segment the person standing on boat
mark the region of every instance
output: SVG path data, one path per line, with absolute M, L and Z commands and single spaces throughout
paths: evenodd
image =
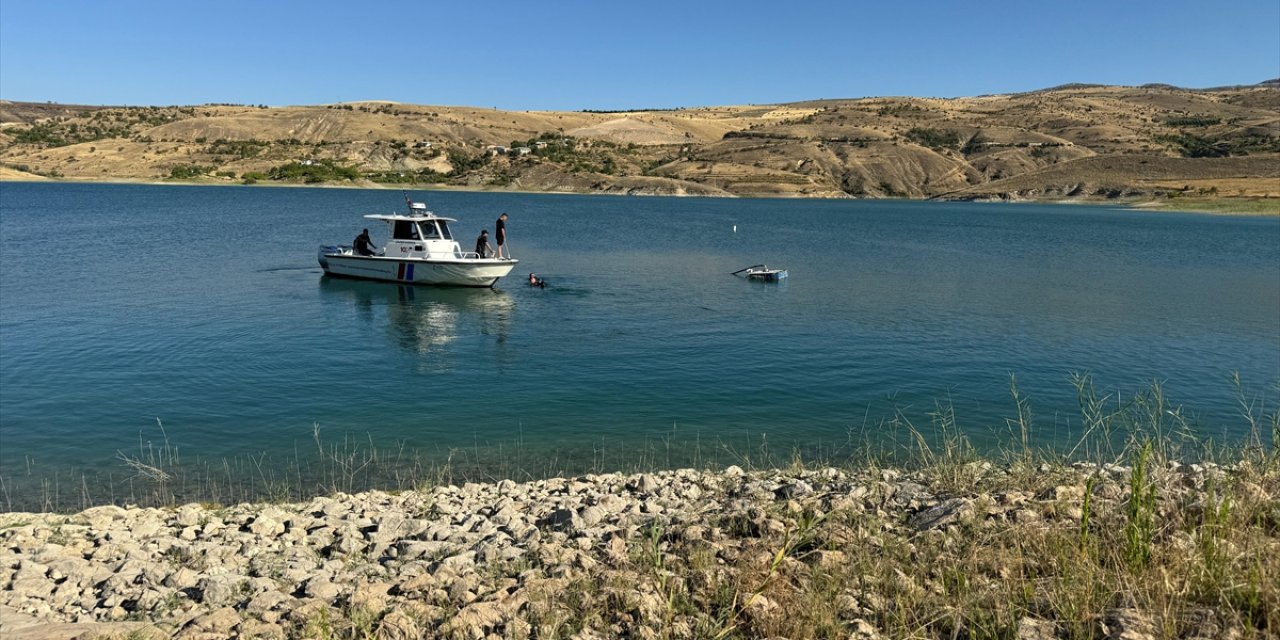
M 359 236 L 356 237 L 353 243 L 354 250 L 358 255 L 365 256 L 372 256 L 376 254 L 372 251 L 378 247 L 373 245 L 372 241 L 369 235 L 369 231 L 366 227 Z
M 487 229 L 482 229 L 479 236 L 476 241 L 475 247 L 475 251 L 481 259 L 487 257 L 493 250 L 489 242 Z
M 497 247 L 495 257 L 500 259 L 505 257 L 509 259 L 511 257 L 508 250 L 504 256 L 506 240 L 506 222 L 508 219 L 508 214 L 504 212 L 498 218 L 495 225 L 495 235 Z

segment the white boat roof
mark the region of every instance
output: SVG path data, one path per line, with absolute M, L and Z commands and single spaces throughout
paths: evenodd
M 404 221 L 418 221 L 439 220 L 451 222 L 457 221 L 456 219 L 438 216 L 432 212 L 427 210 L 425 203 L 409 201 L 410 214 L 368 214 L 363 217 L 370 219 L 382 220 L 387 222 Z
M 387 222 L 402 221 L 417 221 L 440 220 L 452 222 L 457 221 L 456 219 L 436 215 L 433 212 L 427 211 L 423 213 L 403 214 L 367 214 L 362 217 L 369 219 L 383 220 Z

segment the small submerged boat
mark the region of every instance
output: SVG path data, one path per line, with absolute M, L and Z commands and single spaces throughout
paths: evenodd
M 409 202 L 409 212 L 405 214 L 368 214 L 365 218 L 385 222 L 392 232 L 383 247 L 374 255 L 360 255 L 349 245 L 321 245 L 318 254 L 318 262 L 327 275 L 331 276 L 435 286 L 491 287 L 518 264 L 518 260 L 507 258 L 485 258 L 474 252 L 464 252 L 452 235 L 449 224 L 456 219 L 438 216 L 427 210 L 424 203 Z
M 733 275 L 739 275 L 751 280 L 766 281 L 776 282 L 788 277 L 788 272 L 784 269 L 771 269 L 766 265 L 762 264 L 745 268 L 734 273 Z

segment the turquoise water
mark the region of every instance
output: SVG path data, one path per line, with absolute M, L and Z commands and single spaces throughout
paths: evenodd
M 1275 401 L 1280 382 L 1280 220 L 1146 213 L 1094 207 L 907 202 L 652 198 L 417 192 L 438 213 L 460 219 L 452 228 L 465 247 L 504 210 L 518 267 L 493 290 L 443 290 L 326 279 L 313 259 L 317 245 L 348 241 L 367 225 L 380 245 L 386 233 L 359 216 L 404 208 L 397 191 L 6 183 L 0 186 L 0 477 L 10 506 L 57 477 L 74 478 L 78 494 L 127 481 L 132 471 L 121 460 L 168 440 L 187 464 L 251 457 L 285 467 L 322 443 L 390 448 L 425 461 L 492 456 L 527 472 L 624 466 L 642 458 L 655 465 L 726 461 L 758 449 L 838 452 L 860 442 L 899 438 L 903 419 L 925 428 L 939 403 L 954 407 L 958 422 L 980 446 L 991 446 L 1015 411 L 1008 387 L 1012 373 L 1035 413 L 1038 440 L 1052 444 L 1078 435 L 1079 415 L 1071 374 L 1087 372 L 1102 391 L 1124 399 L 1157 381 L 1205 435 L 1238 439 L 1246 433 L 1230 374 L 1239 371 L 1250 393 Z M 753 283 L 728 274 L 757 262 L 787 268 L 792 276 L 783 283 Z M 523 285 L 529 271 L 548 279 L 546 290 Z M 311 486 L 302 463 L 296 484 Z

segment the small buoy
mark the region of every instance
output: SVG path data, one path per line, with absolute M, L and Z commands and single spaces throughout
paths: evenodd
M 736 225 L 737 224 L 733 225 L 733 232 L 736 233 Z

